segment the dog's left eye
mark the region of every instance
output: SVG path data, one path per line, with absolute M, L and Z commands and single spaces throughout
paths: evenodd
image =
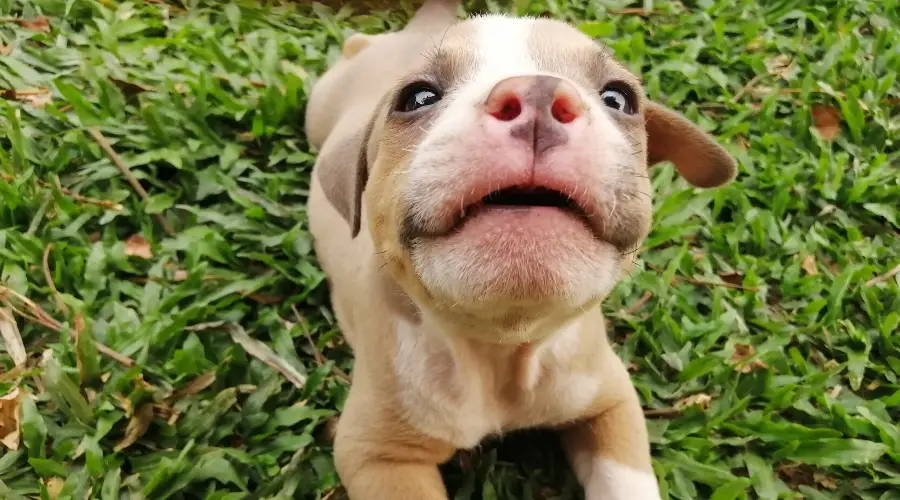
M 628 96 L 622 91 L 616 88 L 608 87 L 600 95 L 602 101 L 607 107 L 629 114 L 634 114 L 634 108 Z
M 411 112 L 434 104 L 441 99 L 440 93 L 435 89 L 425 84 L 416 84 L 405 89 L 401 94 L 396 107 L 397 111 L 406 112 Z

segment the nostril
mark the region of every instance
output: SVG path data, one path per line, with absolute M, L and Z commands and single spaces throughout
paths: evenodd
M 578 108 L 568 96 L 558 96 L 553 102 L 551 106 L 551 113 L 555 120 L 563 124 L 568 124 L 575 120 L 580 115 Z
M 486 110 L 489 114 L 502 121 L 511 121 L 517 118 L 522 113 L 522 105 L 520 100 L 515 94 L 506 94 L 490 101 Z

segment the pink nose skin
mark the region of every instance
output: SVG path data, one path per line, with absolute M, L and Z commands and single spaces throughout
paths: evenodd
M 484 111 L 489 117 L 508 129 L 512 137 L 523 141 L 532 146 L 535 154 L 539 155 L 552 148 L 566 144 L 569 139 L 569 131 L 585 112 L 585 107 L 577 91 L 572 84 L 556 77 L 540 75 L 541 76 L 518 76 L 505 79 L 496 84 L 484 102 Z

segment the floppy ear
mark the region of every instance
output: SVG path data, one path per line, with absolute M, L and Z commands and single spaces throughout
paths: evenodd
M 334 130 L 323 146 L 317 158 L 315 167 L 322 187 L 327 199 L 350 225 L 353 239 L 359 233 L 361 224 L 362 194 L 368 179 L 368 145 L 375 122 L 374 115 L 364 127 L 354 124 L 340 123 Z
M 645 112 L 646 129 L 648 138 L 648 165 L 652 166 L 663 161 L 671 161 L 681 176 L 694 186 L 704 188 L 717 187 L 728 183 L 733 180 L 737 172 L 736 160 L 710 136 L 682 115 L 655 102 L 648 102 Z

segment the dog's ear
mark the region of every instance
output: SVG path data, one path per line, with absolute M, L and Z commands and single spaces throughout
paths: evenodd
M 368 179 L 369 163 L 368 147 L 375 121 L 374 116 L 363 126 L 339 124 L 325 143 L 316 160 L 316 168 L 320 182 L 327 199 L 350 225 L 352 237 L 356 237 L 361 228 L 362 194 Z
M 646 128 L 648 139 L 648 165 L 652 166 L 663 161 L 671 161 L 681 176 L 694 186 L 704 188 L 718 187 L 728 183 L 736 176 L 737 170 L 736 161 L 717 141 L 682 115 L 655 102 L 648 102 L 645 111 Z

